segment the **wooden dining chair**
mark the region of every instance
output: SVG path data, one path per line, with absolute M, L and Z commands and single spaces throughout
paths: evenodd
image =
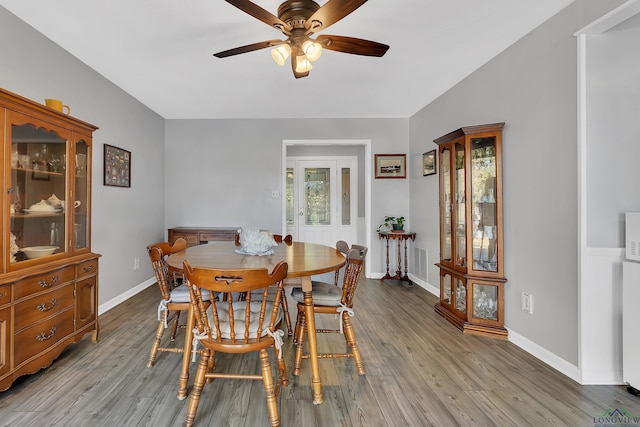
M 161 295 L 161 299 L 158 308 L 158 325 L 146 367 L 152 368 L 158 352 L 183 353 L 183 346 L 161 347 L 161 340 L 169 322 L 172 322 L 170 341 L 174 343 L 179 325 L 180 313 L 189 311 L 190 297 L 188 289 L 184 283 L 182 273 L 170 270 L 164 259 L 171 254 L 187 249 L 186 239 L 178 238 L 172 246 L 169 242 L 160 242 L 148 245 L 147 249 Z
M 290 234 L 287 235 L 283 237 L 282 235 L 278 234 L 274 234 L 273 236 L 276 243 L 283 243 L 283 242 L 290 245 L 293 241 L 292 235 Z
M 289 307 L 285 291 L 282 288 L 281 303 L 285 318 L 285 322 L 287 329 L 287 334 L 292 337 L 293 334 L 293 329 L 289 311 Z M 273 236 L 276 243 L 284 243 L 290 246 L 293 242 L 292 235 L 289 234 L 283 237 L 282 235 L 278 234 L 274 234 Z M 268 297 L 270 301 L 273 301 L 273 296 L 274 292 L 272 289 L 269 293 Z M 239 233 L 236 233 L 236 245 L 240 245 L 239 237 Z M 254 301 L 257 297 L 261 297 L 261 293 L 259 296 L 256 291 L 254 294 Z M 246 297 L 242 294 L 239 299 L 243 299 Z
M 345 257 L 350 248 L 348 244 L 344 240 L 340 240 L 336 242 L 336 250 L 343 254 Z M 335 275 L 333 283 L 334 286 L 338 286 L 342 283 L 342 279 L 344 276 L 345 265 L 339 269 L 335 271 Z M 321 287 L 326 285 L 326 282 L 319 280 L 312 280 L 312 290 L 319 286 Z M 293 336 L 294 344 L 296 343 L 299 335 L 299 323 L 297 320 Z
M 185 259 L 184 264 L 184 274 L 190 293 L 196 324 L 194 331 L 194 340 L 203 346 L 186 415 L 185 425 L 189 426 L 193 425 L 201 396 L 206 382 L 215 378 L 263 380 L 270 426 L 279 426 L 280 422 L 276 400 L 282 386 L 288 386 L 288 381 L 284 360 L 282 356 L 282 337 L 285 333 L 279 329 L 283 318 L 280 299 L 283 293 L 275 292 L 275 301 L 271 302 L 266 298 L 270 285 L 282 289 L 289 265 L 285 262 L 278 263 L 271 273 L 266 269 L 249 269 L 223 270 L 193 267 Z M 229 353 L 241 353 L 258 352 L 261 364 L 261 374 L 216 372 L 215 359 L 216 352 Z M 207 309 L 204 297 L 212 298 L 215 292 L 241 292 L 246 294 L 246 300 L 242 301 L 227 300 L 215 302 Z M 276 355 L 278 375 L 274 385 L 267 348 L 272 348 Z M 252 297 L 252 291 L 262 290 L 263 298 L 254 301 Z
M 368 248 L 360 246 L 347 251 L 347 258 L 341 287 L 330 283 L 316 282 L 313 287 L 313 309 L 315 314 L 330 314 L 338 317 L 340 322 L 340 329 L 316 329 L 316 333 L 339 333 L 344 334 L 347 347 L 347 353 L 318 353 L 318 358 L 339 358 L 344 357 L 353 358 L 359 375 L 365 374 L 362 358 L 357 344 L 353 327 L 350 318 L 354 315 L 353 300 Z M 306 318 L 304 308 L 304 299 L 302 288 L 294 288 L 291 293 L 292 297 L 297 303 L 296 338 L 295 343 L 296 347 L 293 374 L 299 376 L 302 359 L 309 359 L 308 354 L 304 354 L 303 346 L 306 333 Z

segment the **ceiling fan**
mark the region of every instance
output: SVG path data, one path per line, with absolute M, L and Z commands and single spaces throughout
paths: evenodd
M 312 0 L 285 0 L 278 8 L 278 16 L 274 15 L 249 0 L 225 0 L 230 4 L 265 23 L 281 31 L 287 37 L 286 41 L 277 39 L 260 42 L 223 51 L 214 54 L 218 59 L 266 48 L 273 47 L 272 56 L 279 65 L 283 65 L 290 55 L 293 73 L 296 78 L 307 77 L 311 68 L 311 62 L 317 60 L 324 49 L 353 54 L 380 57 L 384 55 L 389 48 L 387 45 L 372 41 L 356 38 L 332 35 L 319 35 L 313 40 L 311 35 L 327 28 L 351 13 L 368 0 L 329 0 L 322 6 Z

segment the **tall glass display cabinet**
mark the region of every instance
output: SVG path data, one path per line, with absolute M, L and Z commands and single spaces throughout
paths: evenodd
M 0 89 L 0 160 L 4 190 L 2 194 L 3 215 L 0 230 L 2 241 L 2 260 L 0 264 L 0 391 L 7 389 L 21 375 L 32 373 L 51 364 L 69 344 L 79 341 L 85 333 L 91 332 L 94 342 L 98 339 L 97 307 L 98 299 L 98 254 L 91 252 L 91 188 L 92 134 L 96 127 L 40 104 Z
M 466 333 L 503 338 L 507 338 L 507 331 L 504 327 L 504 270 L 501 155 L 501 136 L 504 122 L 460 128 L 433 141 L 439 146 L 440 220 L 440 261 L 437 265 L 440 269 L 440 299 L 434 310 Z

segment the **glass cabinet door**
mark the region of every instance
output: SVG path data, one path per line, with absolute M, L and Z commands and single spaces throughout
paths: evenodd
M 455 157 L 455 173 L 454 177 L 455 185 L 454 184 L 455 192 L 454 196 L 455 200 L 454 210 L 456 222 L 455 223 L 455 234 L 456 238 L 455 243 L 456 254 L 455 265 L 462 267 L 466 267 L 466 217 L 465 174 L 465 149 L 463 144 L 454 143 Z
M 441 239 L 441 261 L 450 263 L 452 259 L 452 236 L 453 222 L 451 216 L 453 210 L 451 184 L 451 150 L 447 145 L 441 148 L 441 156 L 440 160 L 441 170 L 441 216 L 442 220 Z
M 459 316 L 466 318 L 466 314 L 467 306 L 466 302 L 467 298 L 467 290 L 465 282 L 461 278 L 454 277 L 455 285 L 455 309 L 459 312 Z
M 40 123 L 29 123 L 29 118 L 19 115 L 9 114 L 11 143 L 10 148 L 10 173 L 8 186 L 10 220 L 9 265 L 48 256 L 67 251 L 67 217 L 70 209 L 65 200 L 68 187 L 67 183 L 66 164 L 68 132 L 64 130 L 49 130 Z
M 452 302 L 451 300 L 452 296 L 452 278 L 450 274 L 445 272 L 441 272 L 441 279 L 440 300 L 441 304 L 445 305 L 450 306 Z
M 473 291 L 473 310 L 472 314 L 473 318 L 481 320 L 498 321 L 499 295 L 499 287 L 493 285 L 478 283 L 472 283 Z
M 497 259 L 498 251 L 496 221 L 497 214 L 496 191 L 496 156 L 495 137 L 488 137 L 484 138 L 472 138 L 471 143 L 471 161 L 472 167 L 471 176 L 473 192 L 472 197 L 473 229 L 473 261 L 472 266 L 474 270 L 490 271 L 494 272 L 498 270 Z
M 72 214 L 73 225 L 72 236 L 72 243 L 74 250 L 88 248 L 88 239 L 89 221 L 87 217 L 87 210 L 89 197 L 90 181 L 90 177 L 87 166 L 88 164 L 89 147 L 87 143 L 84 139 L 80 138 L 75 144 L 75 160 L 72 172 L 75 184 L 75 193 L 73 196 L 73 205 L 69 204 L 68 208 L 70 211 L 73 206 Z

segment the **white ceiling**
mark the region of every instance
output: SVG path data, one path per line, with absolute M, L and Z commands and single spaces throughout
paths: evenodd
M 510 45 L 565 7 L 574 0 L 370 0 L 347 17 L 320 33 L 357 37 L 387 44 L 391 47 L 383 58 L 366 57 L 325 50 L 308 77 L 295 80 L 289 64 L 279 68 L 272 59 L 269 48 L 222 59 L 212 57 L 213 53 L 244 45 L 283 37 L 281 33 L 222 0 L 0 0 L 0 4 L 166 119 L 199 118 L 408 118 Z M 275 15 L 281 0 L 254 0 L 258 5 Z

